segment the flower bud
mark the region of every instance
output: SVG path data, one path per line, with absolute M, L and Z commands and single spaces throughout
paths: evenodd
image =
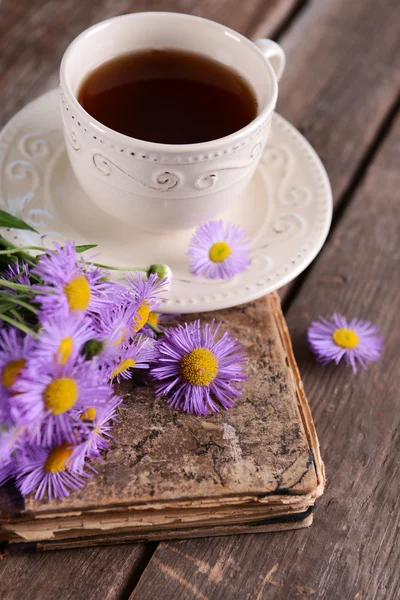
M 147 271 L 147 275 L 148 277 L 152 274 L 157 274 L 160 280 L 166 278 L 169 284 L 172 280 L 172 271 L 168 265 L 164 264 L 152 264 Z
M 82 354 L 85 356 L 86 360 L 92 360 L 96 356 L 100 355 L 103 351 L 105 346 L 104 342 L 96 339 L 90 339 L 85 343 L 83 347 Z

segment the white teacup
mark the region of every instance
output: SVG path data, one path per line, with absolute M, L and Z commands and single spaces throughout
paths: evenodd
M 249 181 L 255 170 L 267 138 L 278 92 L 278 81 L 284 69 L 285 57 L 283 50 L 274 41 L 262 39 L 253 43 L 241 35 L 224 26 L 208 20 L 184 14 L 160 12 L 148 12 L 124 15 L 96 24 L 79 35 L 66 50 L 61 65 L 60 76 L 62 116 L 69 158 L 78 181 L 93 201 L 104 210 L 139 228 L 156 231 L 169 231 L 197 226 L 220 214 L 233 202 Z M 78 102 L 77 96 L 81 83 L 89 71 L 107 59 L 132 51 L 155 48 L 159 49 L 172 48 L 201 53 L 235 69 L 253 87 L 259 108 L 257 117 L 245 127 L 226 137 L 198 144 L 174 145 L 149 142 L 129 137 L 107 127 L 93 118 Z

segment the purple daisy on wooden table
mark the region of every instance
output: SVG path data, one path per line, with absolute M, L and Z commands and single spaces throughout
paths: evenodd
M 120 382 L 121 379 L 128 379 L 132 378 L 132 369 L 145 369 L 149 368 L 149 363 L 153 361 L 156 356 L 155 345 L 155 341 L 146 336 L 139 334 L 134 341 L 129 344 L 121 346 L 117 355 L 112 356 L 108 359 L 106 358 L 102 366 L 106 378 L 111 380 Z
M 168 278 L 160 279 L 157 274 L 152 274 L 148 277 L 144 274 L 140 272 L 130 273 L 127 279 L 128 286 L 133 293 L 137 306 L 133 320 L 132 327 L 134 334 L 141 330 L 148 320 L 150 312 L 154 312 L 161 304 L 165 296 L 167 290 L 168 282 Z
M 156 390 L 156 396 L 167 395 L 167 403 L 170 407 L 198 415 L 206 415 L 209 411 L 218 412 L 221 407 L 228 410 L 241 395 L 240 385 L 246 378 L 244 371 L 246 356 L 242 346 L 226 332 L 217 340 L 221 323 L 215 326 L 215 322 L 202 326 L 199 320 L 192 323 L 169 328 L 157 345 L 157 366 L 149 372 L 158 383 Z
M 189 243 L 188 250 L 190 257 L 190 268 L 192 273 L 197 276 L 203 276 L 213 279 L 217 278 L 228 279 L 233 277 L 244 270 L 250 263 L 250 256 L 249 241 L 243 229 L 236 225 L 220 220 L 216 220 L 207 223 L 197 228 Z
M 110 301 L 107 294 L 111 285 L 106 279 L 107 273 L 97 267 L 93 267 L 87 263 L 79 261 L 75 249 L 75 245 L 68 240 L 62 248 L 55 243 L 55 250 L 48 250 L 40 256 L 38 263 L 32 272 L 43 280 L 44 285 L 34 286 L 37 291 L 36 302 L 40 303 L 42 308 L 42 315 L 47 318 L 61 311 L 65 313 L 83 311 L 96 311 Z
M 112 388 L 104 382 L 104 377 L 99 370 L 96 361 L 81 361 L 77 363 L 68 362 L 61 366 L 54 361 L 46 365 L 39 362 L 29 365 L 15 384 L 15 389 L 18 393 L 13 396 L 10 401 L 13 413 L 21 423 L 29 425 L 29 439 L 34 443 L 48 446 L 54 443 L 60 444 L 64 441 L 73 442 L 75 438 L 77 420 L 74 416 L 76 410 L 83 411 L 90 407 L 105 403 L 112 397 Z
M 356 319 L 349 321 L 342 315 L 334 313 L 330 319 L 322 318 L 313 322 L 308 330 L 308 339 L 311 349 L 320 363 L 324 365 L 331 361 L 338 364 L 343 357 L 345 362 L 352 367 L 353 372 L 357 373 L 357 362 L 364 368 L 367 368 L 367 363 L 377 361 L 380 357 L 383 347 L 383 338 L 378 335 L 378 330 L 374 325 L 367 321 Z
M 69 495 L 70 490 L 76 490 L 85 486 L 90 474 L 82 470 L 78 473 L 70 471 L 69 465 L 74 446 L 67 442 L 63 442 L 49 448 L 37 446 L 26 446 L 17 456 L 16 463 L 16 486 L 24 496 L 35 490 L 35 499 L 43 499 L 47 496 L 50 501 L 56 498 L 61 498 Z

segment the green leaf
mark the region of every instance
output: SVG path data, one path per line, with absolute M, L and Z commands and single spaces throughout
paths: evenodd
M 82 245 L 76 246 L 76 251 L 77 253 L 81 253 L 86 251 L 97 247 L 97 244 L 89 244 L 87 245 Z
M 8 316 L 3 314 L 4 315 L 0 315 L 0 321 L 3 321 L 20 330 L 34 337 L 37 337 L 35 332 L 28 326 L 23 323 L 16 321 Z
M 28 230 L 33 232 L 38 233 L 35 229 L 23 221 L 12 215 L 0 209 L 0 226 L 24 230 Z

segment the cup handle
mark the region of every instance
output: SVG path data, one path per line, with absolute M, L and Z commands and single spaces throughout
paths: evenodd
M 280 45 L 273 41 L 269 39 L 262 38 L 254 41 L 255 46 L 259 49 L 262 54 L 270 63 L 275 73 L 277 80 L 279 81 L 284 71 L 286 62 L 286 57 L 284 52 Z

